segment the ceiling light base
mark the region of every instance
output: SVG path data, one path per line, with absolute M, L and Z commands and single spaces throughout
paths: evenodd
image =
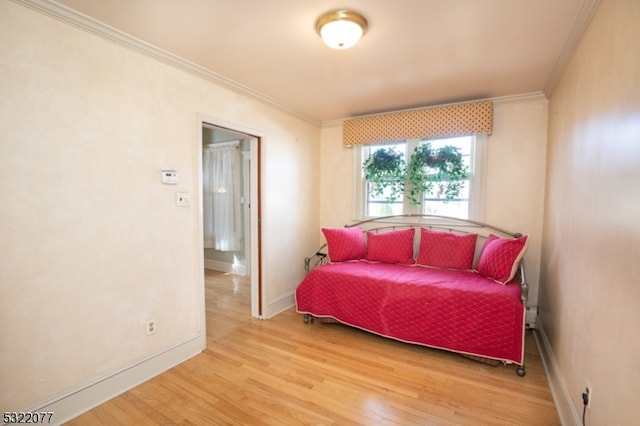
M 329 11 L 320 16 L 316 22 L 316 30 L 326 44 L 333 49 L 347 49 L 355 45 L 366 31 L 368 27 L 368 22 L 363 16 L 356 12 L 344 9 Z

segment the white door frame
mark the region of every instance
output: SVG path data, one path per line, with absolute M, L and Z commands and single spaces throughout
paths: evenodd
M 259 159 L 259 145 L 265 138 L 264 132 L 241 125 L 224 121 L 216 118 L 198 114 L 197 125 L 197 131 L 198 137 L 196 142 L 197 156 L 198 187 L 197 191 L 198 209 L 198 233 L 199 267 L 202 320 L 203 328 L 206 324 L 206 310 L 204 296 L 205 287 L 204 274 L 204 248 L 203 205 L 202 194 L 203 188 L 202 155 L 203 126 L 210 125 L 227 129 L 234 132 L 246 134 L 251 137 L 250 148 L 250 229 L 251 259 L 250 266 L 251 296 L 251 316 L 263 319 L 265 314 L 261 310 L 264 294 L 267 294 L 266 290 L 261 284 L 260 269 L 260 237 L 259 216 L 260 190 L 259 185 L 260 179 L 259 172 L 260 168 Z
M 251 265 L 252 250 L 251 249 L 252 240 L 251 235 L 251 211 L 250 207 L 252 202 L 251 198 L 251 181 L 245 178 L 248 176 L 251 178 L 252 174 L 250 167 L 252 162 L 250 148 L 249 152 L 243 151 L 242 154 L 242 165 L 243 181 L 243 187 L 242 191 L 243 197 L 242 203 L 243 209 L 242 209 L 244 229 L 243 227 L 244 243 L 243 247 L 245 258 L 245 273 L 252 276 Z M 247 198 L 247 194 L 249 194 L 249 198 Z

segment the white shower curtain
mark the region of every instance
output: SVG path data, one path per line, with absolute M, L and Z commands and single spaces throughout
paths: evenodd
M 212 144 L 203 148 L 203 195 L 204 247 L 224 251 L 239 251 L 241 247 L 241 235 L 242 231 L 240 197 L 240 182 L 241 162 L 239 150 L 239 141 L 217 144 Z

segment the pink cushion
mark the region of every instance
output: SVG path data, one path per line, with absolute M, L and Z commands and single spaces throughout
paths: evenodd
M 321 228 L 327 243 L 329 259 L 333 262 L 340 262 L 352 260 L 359 260 L 365 258 L 367 251 L 366 243 L 365 243 L 363 231 L 361 227 L 353 227 L 349 228 Z
M 462 235 L 449 232 L 438 232 L 432 231 L 422 228 L 421 233 L 420 247 L 416 263 L 420 265 L 433 267 L 466 270 L 472 270 L 477 238 L 477 234 L 468 234 Z
M 519 263 L 526 252 L 528 235 L 517 238 L 501 238 L 492 234 L 491 233 L 485 242 L 478 261 L 477 269 L 480 274 L 501 284 L 505 284 L 510 281 L 515 277 Z
M 367 232 L 367 246 L 368 246 L 366 259 L 370 261 L 375 261 L 387 263 L 392 263 L 411 264 L 415 263 L 413 255 L 415 228 L 378 233 L 372 232 Z

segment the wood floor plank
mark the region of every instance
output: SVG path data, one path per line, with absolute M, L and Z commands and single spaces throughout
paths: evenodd
M 305 324 L 293 308 L 269 320 L 262 321 L 250 317 L 250 283 L 248 278 L 206 270 L 207 328 L 207 349 L 197 356 L 72 420 L 69 425 L 131 424 L 170 425 L 210 424 L 217 425 L 556 425 L 560 423 L 532 331 L 526 332 L 526 355 L 527 375 L 522 378 L 516 375 L 514 366 L 491 366 L 445 351 L 407 344 L 341 325 L 320 323 Z

